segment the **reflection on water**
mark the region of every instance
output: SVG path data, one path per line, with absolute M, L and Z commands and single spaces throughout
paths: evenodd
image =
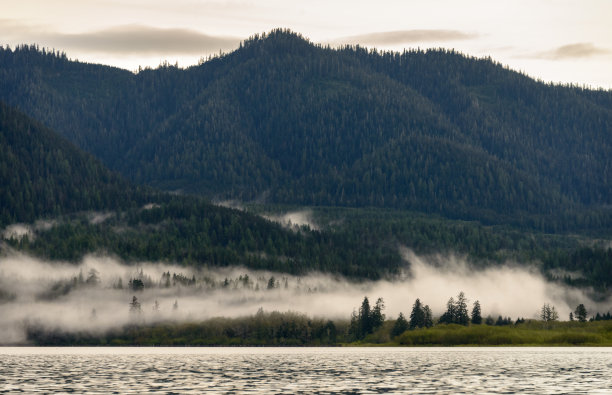
M 273 393 L 549 393 L 612 393 L 612 349 L 598 348 L 0 348 L 0 393 L 13 392 L 35 393 L 62 392 L 91 393 L 199 393 L 203 392 L 240 393 L 246 392 Z

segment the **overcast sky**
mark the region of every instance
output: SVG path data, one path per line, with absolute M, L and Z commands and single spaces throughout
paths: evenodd
M 278 27 L 289 28 L 316 42 L 333 44 L 356 43 L 381 49 L 399 50 L 416 47 L 424 48 L 437 47 L 453 48 L 470 55 L 491 57 L 510 67 L 546 81 L 583 84 L 612 90 L 612 0 L 420 0 L 335 1 L 331 0 L 292 1 L 288 0 L 0 0 L 0 44 L 37 43 L 41 46 L 63 50 L 70 58 L 113 65 L 135 71 L 139 66 L 156 66 L 165 60 L 183 67 L 195 64 L 201 57 L 236 48 L 239 42 L 255 33 L 265 32 Z

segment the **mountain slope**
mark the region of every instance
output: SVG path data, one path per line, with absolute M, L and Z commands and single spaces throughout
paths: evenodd
M 183 71 L 167 66 L 134 74 L 105 66 L 85 65 L 31 48 L 0 51 L 1 97 L 46 123 L 129 179 L 166 189 L 200 193 L 212 198 L 265 199 L 277 203 L 322 205 L 394 207 L 499 223 L 513 222 L 534 224 L 544 217 L 554 218 L 548 229 L 572 230 L 578 221 L 566 221 L 570 217 L 593 218 L 612 203 L 612 93 L 541 84 L 486 59 L 475 59 L 444 50 L 378 54 L 359 47 L 335 50 L 316 46 L 294 33 L 279 30 L 248 40 L 234 52 Z
M 146 201 L 146 195 L 138 188 L 134 188 L 118 175 L 111 172 L 90 155 L 79 150 L 70 143 L 40 124 L 0 102 L 0 191 L 0 225 L 16 222 L 29 222 L 44 216 L 51 216 L 74 211 L 85 210 L 117 209 L 142 204 Z

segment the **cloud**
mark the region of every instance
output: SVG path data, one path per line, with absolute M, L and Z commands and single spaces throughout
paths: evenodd
M 116 26 L 97 31 L 77 33 L 62 33 L 40 26 L 32 26 L 24 25 L 12 20 L 0 19 L 0 33 L 6 37 L 37 43 L 43 46 L 53 47 L 61 50 L 120 55 L 201 55 L 222 50 L 226 51 L 236 48 L 242 39 L 236 37 L 207 35 L 196 30 L 180 28 L 161 28 L 136 24 Z
M 478 37 L 478 34 L 452 30 L 422 29 L 424 30 L 408 30 L 381 32 L 374 32 L 366 34 L 345 37 L 332 40 L 336 44 L 353 44 L 376 45 L 395 45 L 399 44 L 424 42 L 441 41 L 469 40 Z
M 610 50 L 598 47 L 591 43 L 575 43 L 562 46 L 550 51 L 541 52 L 536 54 L 534 57 L 539 58 L 555 60 L 559 60 L 583 58 L 590 58 L 596 56 L 606 55 L 612 53 Z
M 206 35 L 195 30 L 178 28 L 161 28 L 139 25 L 124 25 L 94 32 L 77 34 L 52 34 L 48 37 L 56 46 L 88 52 L 108 53 L 125 55 L 146 54 L 202 54 L 214 51 L 232 49 L 238 46 L 240 39 L 231 37 Z

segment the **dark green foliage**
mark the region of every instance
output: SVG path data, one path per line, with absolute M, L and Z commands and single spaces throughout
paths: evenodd
M 399 316 L 395 322 L 391 332 L 391 336 L 393 337 L 397 336 L 401 334 L 405 331 L 409 329 L 410 326 L 409 323 L 404 316 L 403 313 L 400 312 Z
M 384 308 L 384 302 L 382 298 L 379 298 L 374 308 L 371 308 L 369 301 L 366 295 L 357 313 L 353 312 L 348 331 L 350 337 L 354 340 L 361 340 L 367 336 L 367 335 L 372 333 L 384 323 L 385 316 L 382 312 Z
M 148 196 L 154 196 L 151 192 L 146 193 L 140 189 L 131 187 L 119 176 L 109 171 L 100 163 L 92 157 L 75 148 L 72 144 L 43 126 L 0 102 L 0 227 L 15 222 L 32 222 L 36 219 L 82 210 L 97 210 L 126 208 L 144 204 Z
M 476 300 L 473 305 L 471 316 L 471 320 L 472 324 L 479 325 L 482 323 L 481 308 L 480 304 L 478 300 Z
M 587 311 L 584 305 L 585 304 L 580 304 L 576 307 L 575 311 L 575 315 L 576 319 L 580 322 L 586 322 L 587 316 Z
M 301 314 L 288 312 L 284 313 L 276 312 L 267 313 L 260 310 L 257 314 L 248 317 L 236 318 L 216 318 L 201 322 L 183 323 L 162 322 L 148 325 L 132 325 L 100 334 L 94 334 L 87 332 L 65 332 L 46 328 L 31 324 L 27 327 L 28 340 L 37 345 L 100 345 L 111 346 L 128 345 L 151 346 L 203 346 L 207 345 L 230 346 L 271 346 L 334 345 L 343 340 L 346 323 L 320 319 L 314 319 Z
M 439 319 L 439 323 L 446 324 L 448 324 L 455 323 L 456 319 L 456 307 L 455 302 L 453 297 L 452 297 L 448 300 L 447 305 L 447 310 L 441 315 Z
M 370 319 L 371 330 L 373 331 L 382 326 L 385 321 L 385 315 L 383 311 L 385 307 L 384 302 L 382 298 L 378 298 L 376 303 L 374 307 L 371 312 Z
M 424 327 L 427 328 L 431 327 L 434 325 L 433 320 L 433 315 L 431 310 L 429 306 L 426 304 L 423 308 L 424 316 Z
M 500 314 L 497 319 L 495 323 L 495 326 L 512 325 L 513 323 L 512 319 L 509 317 L 502 317 Z
M 247 40 L 237 51 L 183 71 L 167 65 L 135 74 L 113 68 L 68 61 L 63 54 L 46 53 L 33 46 L 0 50 L 0 98 L 50 126 L 132 180 L 163 188 L 245 200 L 265 195 L 270 202 L 315 205 L 394 207 L 494 223 L 507 223 L 555 232 L 588 229 L 609 231 L 612 218 L 609 206 L 612 202 L 612 138 L 612 96 L 610 92 L 542 84 L 488 60 L 470 58 L 451 51 L 440 50 L 379 53 L 358 47 L 347 47 L 337 50 L 316 46 L 293 33 L 279 30 Z
M 460 292 L 458 295 L 456 304 L 455 313 L 455 319 L 456 319 L 454 323 L 461 325 L 468 325 L 470 321 L 468 313 L 467 300 L 463 292 Z
M 425 313 L 423 309 L 423 305 L 421 303 L 419 298 L 417 298 L 413 306 L 410 316 L 410 320 L 409 329 L 421 328 L 425 326 Z
M 440 323 L 449 324 L 469 325 L 469 317 L 467 307 L 467 301 L 463 292 L 460 292 L 458 296 L 456 301 L 451 297 L 447 303 L 447 309 L 445 313 L 440 316 L 439 321 Z
M 230 346 L 300 346 L 337 345 L 354 339 L 347 335 L 347 322 L 308 318 L 302 314 L 273 312 L 268 314 L 260 310 L 256 315 L 239 318 L 215 318 L 200 322 L 176 323 L 166 322 L 133 324 L 104 333 L 86 332 L 67 332 L 38 325 L 34 322 L 25 322 L 28 341 L 40 346 L 67 346 L 88 345 L 111 346 L 203 346 L 207 345 Z M 403 330 L 394 340 L 398 345 L 413 346 L 435 345 L 442 346 L 465 345 L 513 345 L 582 346 L 595 345 L 612 346 L 612 325 L 608 322 L 558 322 L 553 325 L 533 320 L 518 320 L 515 325 L 486 326 L 482 325 L 464 326 L 453 324 L 444 324 L 412 331 Z M 384 339 L 386 331 L 390 335 L 393 327 L 386 325 L 366 339 L 378 342 L 377 334 Z
M 477 267 L 510 261 L 525 263 L 539 261 L 543 262 L 542 271 L 551 281 L 561 281 L 574 286 L 594 286 L 599 293 L 606 294 L 612 281 L 612 252 L 607 243 L 576 235 L 556 235 L 502 226 L 486 226 L 479 222 L 450 220 L 433 215 L 425 215 L 407 211 L 375 209 L 317 208 L 315 212 L 315 220 L 332 224 L 331 228 L 336 235 L 342 235 L 342 239 L 376 248 L 383 246 L 395 249 L 397 245 L 408 246 L 418 254 L 437 254 L 441 252 L 466 255 L 471 263 Z M 563 275 L 563 272 L 580 274 L 576 276 Z
M 566 277 L 562 279 L 569 284 L 578 286 L 589 284 L 595 284 L 599 290 L 606 291 L 612 284 L 612 248 L 599 246 L 583 246 L 569 252 L 561 250 L 553 250 L 549 252 L 543 260 L 544 264 L 544 269 L 551 270 L 549 269 L 562 268 L 569 272 L 578 272 L 584 275 L 577 278 Z
M 175 196 L 149 209 L 136 208 L 117 213 L 102 223 L 92 224 L 83 216 L 63 217 L 51 229 L 37 231 L 35 239 L 9 240 L 9 244 L 26 252 L 49 259 L 77 261 L 88 253 L 103 252 L 119 256 L 127 261 L 168 261 L 197 266 L 219 266 L 242 265 L 250 268 L 298 274 L 313 271 L 340 273 L 349 277 L 377 279 L 397 272 L 402 263 L 397 250 L 349 239 L 332 233 L 302 229 L 298 231 L 289 231 L 260 217 L 240 211 L 211 205 L 197 198 Z M 187 284 L 189 279 L 171 278 L 172 282 L 180 281 Z M 279 286 L 278 281 L 274 278 L 274 287 Z
M 406 245 L 418 253 L 455 252 L 467 255 L 475 266 L 510 260 L 543 262 L 543 272 L 551 279 L 578 286 L 592 286 L 604 295 L 612 282 L 612 249 L 575 237 L 543 234 L 532 229 L 557 232 L 583 230 L 610 236 L 610 136 L 612 93 L 541 84 L 487 60 L 478 60 L 444 50 L 377 53 L 353 46 L 337 50 L 315 46 L 293 33 L 277 30 L 268 35 L 254 37 L 233 53 L 183 71 L 167 65 L 135 74 L 114 68 L 69 61 L 65 55 L 25 46 L 0 50 L 0 98 L 46 124 L 130 179 L 170 189 L 243 199 L 259 197 L 275 202 L 398 208 L 322 209 L 341 213 L 335 218 L 345 225 L 319 231 L 291 233 L 258 218 L 214 207 L 196 199 L 155 195 L 146 189 L 129 187 L 126 182 L 37 123 L 3 105 L 0 153 L 0 226 L 83 210 L 117 210 L 111 220 L 97 225 L 82 220 L 62 222 L 33 240 L 12 241 L 12 246 L 49 258 L 76 261 L 89 252 L 108 252 L 126 259 L 166 260 L 195 265 L 245 264 L 250 267 L 299 273 L 316 270 L 374 279 L 396 271 L 403 265 L 396 245 Z M 451 221 L 434 213 L 454 218 L 477 218 L 480 222 Z M 161 206 L 150 211 L 137 208 L 151 201 Z M 518 228 L 486 226 L 482 224 L 510 224 Z
M 144 290 L 145 286 L 143 281 L 140 279 L 130 279 L 128 283 L 128 288 L 134 291 L 140 291 Z
M 608 312 L 604 314 L 600 314 L 598 311 L 597 314 L 589 320 L 592 321 L 599 321 L 612 320 L 612 314 L 609 312 Z
M 267 285 L 267 289 L 272 289 L 276 288 L 276 284 L 274 276 L 271 276 L 269 280 Z

